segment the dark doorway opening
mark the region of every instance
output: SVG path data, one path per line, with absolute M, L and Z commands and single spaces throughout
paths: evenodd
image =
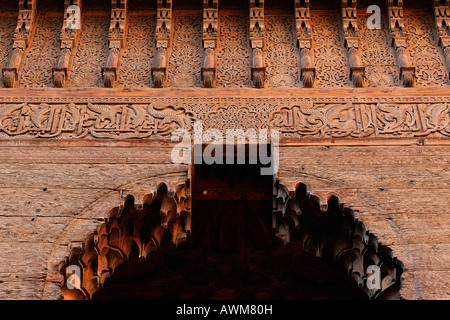
M 236 146 L 230 156 L 225 146 L 218 152 L 223 151 L 220 163 L 208 164 L 204 163 L 194 164 L 192 176 L 192 232 L 191 243 L 193 247 L 204 250 L 207 255 L 217 254 L 240 254 L 268 248 L 273 242 L 272 230 L 272 199 L 274 176 L 265 174 L 262 169 L 266 166 L 259 157 L 255 157 L 253 164 L 249 157 L 249 149 L 248 144 L 245 149 L 245 155 L 240 154 Z M 270 146 L 263 146 L 268 149 L 270 154 Z M 252 150 L 259 152 L 259 147 Z M 242 157 L 239 165 L 238 157 Z

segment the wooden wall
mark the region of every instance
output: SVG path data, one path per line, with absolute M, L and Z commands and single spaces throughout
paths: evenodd
M 140 142 L 26 142 L 2 141 L 0 145 L 0 175 L 2 182 L 0 190 L 0 248 L 2 255 L 0 262 L 0 299 L 56 299 L 60 297 L 58 265 L 67 254 L 69 242 L 83 241 L 107 215 L 110 209 L 120 205 L 124 196 L 131 194 L 138 200 L 155 189 L 160 182 L 172 184 L 183 181 L 188 177 L 188 167 L 184 165 L 173 165 L 170 159 L 171 145 Z M 446 299 L 450 297 L 449 286 L 450 212 L 448 198 L 450 179 L 450 146 L 324 146 L 291 145 L 280 148 L 280 164 L 279 179 L 288 186 L 300 182 L 307 183 L 313 191 L 334 192 L 340 195 L 343 203 L 353 209 L 369 230 L 377 235 L 380 241 L 393 249 L 395 254 L 406 266 L 402 296 L 407 299 Z

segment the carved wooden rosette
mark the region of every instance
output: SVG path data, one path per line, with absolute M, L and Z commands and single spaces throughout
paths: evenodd
M 164 182 L 155 191 L 144 196 L 141 204 L 136 204 L 135 196 L 129 195 L 121 206 L 112 209 L 104 223 L 98 226 L 95 231 L 88 236 L 85 242 L 73 245 L 69 250 L 67 259 L 60 264 L 60 271 L 64 278 L 62 285 L 62 291 L 65 299 L 91 299 L 94 293 L 100 289 L 107 279 L 111 277 L 118 266 L 136 257 L 140 260 L 145 260 L 150 253 L 167 244 L 164 239 L 176 246 L 189 239 L 191 228 L 191 199 L 189 181 L 170 189 Z M 80 288 L 71 290 L 67 286 L 66 269 L 71 266 L 77 266 L 81 269 Z
M 363 222 L 356 218 L 353 210 L 343 205 L 338 195 L 331 193 L 311 192 L 304 183 L 298 183 L 290 189 L 283 185 L 280 181 L 276 179 L 273 190 L 273 228 L 275 235 L 286 244 L 296 240 L 301 241 L 304 250 L 316 256 L 333 262 L 345 268 L 352 279 L 357 283 L 359 288 L 371 299 L 399 299 L 402 279 L 401 275 L 405 270 L 404 264 L 394 256 L 392 250 L 379 242 L 376 236 L 367 229 Z M 368 274 L 369 266 L 378 266 L 381 270 L 381 288 L 370 289 L 367 283 L 371 274 Z
M 391 44 L 394 48 L 396 52 L 398 64 L 400 69 L 400 78 L 402 79 L 404 87 L 410 87 L 414 86 L 415 74 L 415 67 L 411 66 L 406 50 L 407 50 L 407 39 L 405 33 L 404 27 L 403 12 L 403 0 L 397 0 L 395 4 L 393 0 L 388 0 L 389 26 L 391 40 Z
M 25 49 L 28 47 L 31 33 L 34 27 L 36 14 L 37 0 L 19 0 L 19 10 L 17 26 L 14 32 L 13 39 L 13 49 L 12 54 L 8 62 L 7 67 L 2 70 L 4 86 L 8 88 L 14 87 L 19 77 L 19 70 L 23 57 Z
M 362 65 L 360 56 L 359 51 L 359 33 L 357 19 L 357 15 L 356 0 L 342 0 L 342 20 L 343 26 L 344 40 L 345 46 L 347 50 L 348 58 L 350 69 L 350 79 L 355 87 L 363 87 L 364 83 L 365 69 Z
M 168 49 L 170 45 L 171 30 L 172 18 L 172 0 L 157 0 L 157 20 L 155 41 L 156 43 L 156 54 L 154 63 L 152 67 L 152 74 L 154 87 L 159 88 L 163 87 L 166 81 L 167 76 L 168 56 Z
M 77 47 L 81 28 L 81 21 L 76 21 L 77 17 L 69 7 L 72 6 L 77 6 L 81 13 L 82 5 L 82 0 L 65 0 L 64 5 L 64 20 L 60 35 L 61 47 L 61 51 L 56 66 L 52 69 L 52 73 L 54 86 L 60 88 L 64 86 L 68 77 L 70 70 L 71 59 L 73 50 Z
M 264 52 L 265 48 L 264 29 L 264 1 L 262 0 L 258 1 L 250 0 L 250 44 L 252 51 L 252 67 L 251 71 L 253 83 L 256 88 L 263 88 L 265 85 L 265 65 Z
M 445 59 L 447 66 L 448 73 L 450 73 L 450 0 L 434 0 L 434 16 L 436 25 L 437 37 L 439 41 L 438 45 L 442 48 Z
M 114 86 L 117 80 L 117 76 L 118 72 L 120 51 L 123 47 L 125 41 L 127 22 L 128 0 L 112 0 L 111 14 L 111 18 L 108 38 L 109 44 L 109 51 L 107 59 L 106 66 L 102 68 L 102 73 L 104 84 L 104 86 L 110 88 Z
M 208 1 L 210 0 L 204 0 L 203 17 L 203 41 L 204 55 L 202 71 L 202 78 L 204 87 L 210 88 L 214 87 L 215 83 L 216 71 L 216 52 L 218 36 L 218 0 Z
M 310 88 L 314 86 L 315 75 L 316 71 L 313 64 L 311 48 L 312 40 L 311 28 L 310 19 L 310 5 L 309 0 L 302 1 L 300 0 L 295 0 L 295 14 L 297 37 L 297 44 L 300 51 L 300 75 L 304 86 Z

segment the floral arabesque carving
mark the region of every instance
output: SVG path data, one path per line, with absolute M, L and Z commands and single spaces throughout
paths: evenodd
M 388 41 L 389 38 L 387 32 L 386 19 L 382 15 L 381 28 L 369 30 L 366 22 L 370 15 L 362 15 L 358 15 L 358 23 L 360 30 L 360 38 L 361 58 L 362 62 L 365 67 L 365 73 L 366 85 L 369 87 L 393 87 L 399 85 L 398 67 L 393 50 Z
M 156 17 L 140 16 L 131 15 L 129 18 L 129 24 L 128 33 L 126 37 L 126 41 L 125 48 L 122 53 L 120 64 L 125 67 L 120 68 L 118 72 L 118 87 L 145 87 L 152 86 L 151 68 L 155 53 L 155 49 L 154 32 L 156 24 Z
M 425 14 L 407 14 L 404 19 L 406 33 L 408 40 L 407 54 L 409 55 L 411 63 L 415 68 L 416 81 L 416 85 L 423 87 L 444 86 L 448 84 L 448 76 L 444 58 L 441 49 L 436 45 L 437 41 L 433 33 L 431 16 Z
M 51 87 L 53 83 L 52 78 L 52 74 L 53 68 L 56 64 L 60 51 L 60 43 L 59 38 L 60 32 L 60 28 L 62 24 L 62 18 L 58 17 L 50 17 L 38 16 L 35 23 L 37 24 L 35 33 L 28 48 L 25 53 L 23 65 L 19 79 L 19 85 L 27 87 Z
M 294 26 L 292 17 L 286 16 L 266 16 L 266 65 L 267 87 L 299 87 L 299 78 L 300 62 L 299 51 L 295 45 L 296 39 L 293 31 Z
M 172 51 L 169 58 L 168 73 L 168 86 L 173 87 L 201 87 L 202 51 L 202 22 L 201 17 L 189 16 L 173 16 L 174 26 L 172 44 Z
M 340 17 L 337 15 L 320 15 L 312 14 L 311 17 L 312 28 L 313 48 L 314 61 L 316 70 L 316 80 L 315 85 L 318 87 L 348 87 L 349 71 L 347 58 L 342 43 L 339 26 L 339 21 Z
M 102 72 L 101 68 L 105 65 L 108 54 L 108 32 L 110 24 L 110 20 L 109 16 L 85 16 L 83 20 L 79 43 L 76 53 L 73 60 L 68 86 L 75 87 L 80 87 L 84 88 L 89 87 L 103 87 L 104 85 L 102 77 Z
M 219 42 L 219 46 L 217 62 L 217 87 L 247 87 L 250 83 L 250 71 L 251 67 L 250 62 L 250 51 L 248 35 L 248 18 L 245 16 L 234 16 L 222 14 L 219 16 L 220 22 L 220 32 L 221 36 Z

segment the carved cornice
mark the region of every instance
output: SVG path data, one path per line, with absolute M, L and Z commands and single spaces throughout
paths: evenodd
M 102 68 L 102 74 L 104 82 L 104 86 L 110 88 L 114 86 L 117 80 L 120 51 L 121 51 L 126 40 L 126 32 L 128 20 L 128 0 L 112 0 L 111 9 L 111 18 L 108 38 L 109 46 L 109 51 L 106 66 Z
M 300 51 L 300 73 L 303 84 L 305 87 L 310 88 L 314 86 L 315 76 L 316 71 L 314 67 L 313 61 L 312 48 L 311 49 L 312 41 L 312 34 L 310 16 L 310 4 L 309 0 L 302 1 L 296 0 L 295 3 L 295 14 L 297 38 L 297 45 Z
M 448 0 L 440 1 L 442 0 L 434 0 L 434 19 L 437 33 L 438 43 L 441 47 L 446 61 L 447 67 L 447 72 L 450 72 L 450 1 Z
M 154 64 L 152 67 L 152 74 L 154 87 L 159 88 L 163 87 L 165 84 L 167 75 L 168 57 L 168 50 L 170 45 L 172 22 L 172 0 L 157 0 L 157 18 L 155 39 L 156 43 L 156 54 Z
M 256 0 L 250 0 L 250 46 L 252 50 L 252 68 L 251 73 L 254 87 L 258 88 L 262 88 L 265 86 L 266 74 L 265 59 L 264 55 L 265 47 L 265 41 L 264 34 L 265 30 L 264 19 L 264 0 L 254 1 Z
M 405 87 L 410 87 L 414 86 L 415 78 L 415 67 L 411 66 L 407 52 L 407 41 L 403 17 L 403 0 L 388 0 L 388 6 L 389 28 L 391 40 L 391 44 L 394 48 L 397 55 L 397 59 L 400 70 L 400 76 L 402 80 Z
M 204 87 L 210 88 L 214 87 L 216 75 L 216 53 L 218 38 L 219 23 L 218 4 L 218 0 L 204 0 L 203 13 L 203 40 L 204 54 L 202 72 L 203 83 Z
M 364 85 L 365 69 L 362 65 L 359 50 L 359 33 L 357 17 L 357 1 L 355 0 L 347 1 L 349 0 L 342 0 L 341 3 L 342 19 L 344 39 L 345 46 L 347 50 L 348 58 L 350 69 L 350 78 L 353 83 L 354 87 L 361 87 Z
M 76 21 L 79 17 L 81 20 L 82 0 L 65 0 L 64 5 L 64 21 L 60 36 L 61 46 L 61 50 L 56 67 L 52 71 L 54 86 L 60 88 L 64 86 L 68 78 L 70 71 L 70 67 L 73 53 L 76 49 L 78 44 L 82 23 L 82 21 Z M 80 13 L 78 18 L 74 11 L 75 10 L 70 10 L 70 6 L 77 6 Z
M 24 53 L 29 44 L 30 37 L 33 29 L 34 29 L 37 7 L 37 0 L 19 0 L 19 11 L 17 25 L 13 37 L 13 52 L 9 60 L 7 67 L 3 69 L 3 78 L 4 86 L 8 88 L 14 87 L 19 77 L 19 69 L 21 65 Z

